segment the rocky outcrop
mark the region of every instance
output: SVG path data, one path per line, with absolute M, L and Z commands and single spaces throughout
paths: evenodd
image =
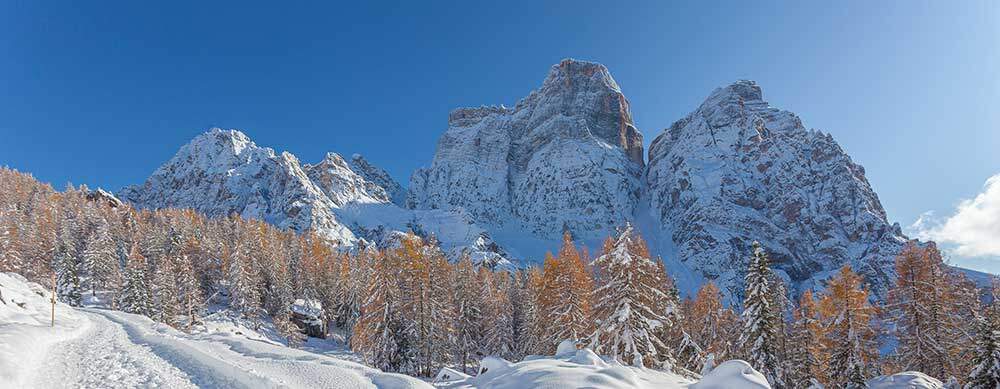
M 351 203 L 369 204 L 374 203 L 390 203 L 392 199 L 388 191 L 380 185 L 359 174 L 353 164 L 349 165 L 338 153 L 327 153 L 325 157 L 320 163 L 313 165 L 307 165 L 303 168 L 310 180 L 319 187 L 332 202 L 338 208 Z M 365 165 L 370 169 L 378 169 L 370 165 Z
M 381 189 L 386 195 L 386 199 L 394 204 L 401 206 L 405 205 L 406 190 L 383 169 L 370 163 L 361 154 L 354 154 L 350 162 L 351 169 L 374 186 Z
M 661 230 L 669 234 L 676 252 L 660 255 L 673 255 L 708 279 L 721 278 L 722 283 L 739 288 L 739 270 L 744 268 L 752 240 L 760 240 L 775 264 L 794 284 L 807 286 L 830 271 L 849 263 L 872 282 L 877 294 L 882 294 L 892 276 L 892 261 L 906 240 L 898 226 L 889 223 L 882 205 L 866 179 L 864 168 L 853 162 L 829 134 L 806 129 L 797 115 L 771 107 L 763 98 L 761 88 L 752 81 L 740 81 L 715 91 L 695 111 L 666 129 L 651 144 L 645 181 L 651 211 Z
M 453 111 L 449 117 L 449 127 L 439 141 L 431 166 L 413 173 L 407 205 L 414 209 L 464 208 L 479 224 L 497 227 L 518 226 L 539 237 L 557 238 L 564 229 L 583 235 L 603 235 L 631 218 L 638 202 L 640 177 L 643 166 L 641 135 L 633 124 L 628 102 L 606 68 L 600 64 L 571 60 L 565 60 L 552 68 L 540 89 L 533 91 L 513 108 L 499 107 L 464 108 Z

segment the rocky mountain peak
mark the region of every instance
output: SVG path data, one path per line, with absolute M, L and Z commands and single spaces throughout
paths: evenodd
M 537 236 L 560 236 L 563 227 L 585 236 L 605 234 L 609 229 L 631 217 L 639 195 L 639 177 L 644 163 L 642 137 L 634 125 L 628 102 L 606 68 L 601 64 L 567 59 L 552 67 L 541 87 L 519 101 L 513 109 L 500 106 L 456 109 L 449 114 L 449 128 L 440 139 L 430 168 L 417 170 L 411 178 L 408 206 L 419 209 L 461 208 L 469 212 L 477 223 L 496 226 L 519 225 Z
M 353 154 L 350 163 L 351 169 L 369 182 L 374 184 L 381 188 L 385 191 L 388 200 L 394 204 L 402 206 L 405 203 L 406 191 L 388 172 L 381 168 L 372 164 L 360 154 Z
M 742 269 L 752 240 L 760 240 L 775 263 L 776 269 L 795 285 L 807 287 L 818 283 L 823 274 L 847 264 L 868 277 L 877 295 L 884 291 L 892 271 L 891 260 L 907 239 L 886 220 L 885 212 L 864 175 L 864 169 L 852 161 L 832 137 L 806 128 L 795 114 L 772 107 L 764 101 L 760 86 L 751 81 L 739 81 L 726 87 L 717 89 L 692 113 L 676 122 L 657 137 L 651 145 L 645 184 L 651 211 L 661 230 L 671 233 L 673 255 L 707 279 L 717 279 L 737 296 L 741 284 L 738 270 Z

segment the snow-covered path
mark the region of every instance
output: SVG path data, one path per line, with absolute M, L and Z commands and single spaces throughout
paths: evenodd
M 82 329 L 80 335 L 52 345 L 29 381 L 31 387 L 48 388 L 283 388 L 317 387 L 335 388 L 428 388 L 429 384 L 403 375 L 385 373 L 351 362 L 227 334 L 188 335 L 140 316 L 99 309 L 78 309 Z
M 187 374 L 162 359 L 152 352 L 148 346 L 132 343 L 122 325 L 107 319 L 104 315 L 94 312 L 84 312 L 86 329 L 81 336 L 53 345 L 44 360 L 43 364 L 36 372 L 34 386 L 50 388 L 63 387 L 153 387 L 186 388 L 194 387 Z

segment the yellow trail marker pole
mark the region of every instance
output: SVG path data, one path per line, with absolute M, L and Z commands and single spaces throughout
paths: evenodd
M 56 280 L 55 271 L 52 274 L 52 281 L 51 304 L 52 305 L 51 312 L 51 326 L 54 327 L 54 323 L 55 319 L 54 314 L 55 314 L 56 298 Z

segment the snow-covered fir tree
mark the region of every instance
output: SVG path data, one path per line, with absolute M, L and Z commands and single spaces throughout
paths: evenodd
M 782 320 L 772 303 L 774 297 L 771 288 L 772 276 L 769 266 L 769 260 L 759 243 L 754 242 L 752 255 L 745 278 L 745 296 L 743 304 L 744 309 L 741 316 L 743 325 L 739 342 L 741 351 L 751 365 L 765 376 L 773 387 L 779 388 L 784 387 L 783 373 L 777 356 L 779 320 Z
M 88 237 L 82 256 L 91 266 L 91 294 L 99 290 L 109 290 L 115 293 L 121 284 L 121 270 L 119 260 L 120 256 L 118 247 L 111 235 L 110 227 L 104 224 Z
M 1000 388 L 1000 307 L 997 302 L 997 289 L 995 284 L 992 303 L 976 315 L 974 347 L 971 359 L 973 366 L 967 377 L 965 389 L 993 389 Z
M 63 225 L 58 236 L 53 261 L 53 268 L 56 273 L 57 281 L 57 293 L 61 301 L 73 306 L 80 306 L 82 302 L 83 288 L 81 277 L 84 271 L 77 254 L 75 238 L 71 225 L 73 221 L 67 220 Z
M 610 356 L 624 363 L 639 366 L 673 366 L 673 356 L 661 336 L 663 327 L 672 325 L 671 320 L 667 317 L 669 300 L 659 273 L 660 269 L 650 257 L 644 241 L 634 231 L 631 225 L 626 225 L 616 238 L 607 238 L 604 244 L 603 254 L 594 261 L 601 285 L 595 292 L 596 300 L 594 308 L 597 326 L 590 338 L 590 345 L 596 353 Z
M 118 297 L 118 306 L 125 312 L 151 316 L 153 312 L 152 305 L 152 298 L 147 277 L 147 265 L 145 257 L 140 252 L 137 245 L 133 245 L 127 257 L 127 261 L 123 285 Z
M 228 267 L 226 275 L 231 308 L 250 321 L 255 326 L 260 325 L 260 316 L 262 312 L 259 283 L 248 254 L 243 247 L 238 247 L 229 252 Z
M 153 275 L 151 281 L 153 319 L 172 326 L 176 326 L 176 321 L 181 313 L 180 308 L 176 300 L 177 295 L 176 280 L 177 272 L 174 265 L 174 259 L 166 255 L 158 264 L 157 268 L 153 269 Z
M 204 306 L 204 301 L 199 281 L 195 272 L 194 266 L 189 249 L 185 249 L 178 261 L 177 267 L 176 286 L 176 300 L 179 305 L 181 313 L 185 315 L 187 321 L 186 328 L 189 329 L 193 325 L 199 322 L 199 315 Z

